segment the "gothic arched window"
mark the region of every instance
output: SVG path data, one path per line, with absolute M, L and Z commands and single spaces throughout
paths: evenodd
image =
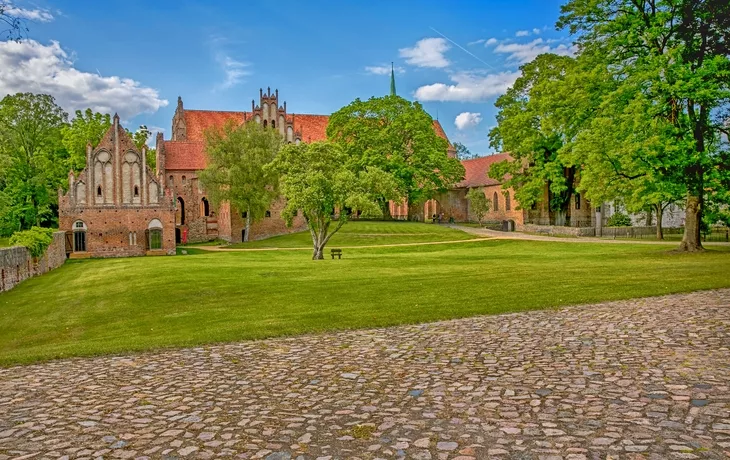
M 499 206 L 498 193 L 496 192 L 494 192 L 493 197 L 493 207 L 494 211 L 499 211 Z
M 511 200 L 509 192 L 510 191 L 506 191 L 505 194 L 505 210 L 507 210 L 507 211 L 511 210 Z

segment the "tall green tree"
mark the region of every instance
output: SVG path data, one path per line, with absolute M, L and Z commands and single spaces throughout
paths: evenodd
M 276 130 L 264 127 L 252 121 L 239 125 L 229 122 L 221 129 L 211 129 L 206 132 L 206 150 L 208 157 L 208 165 L 199 175 L 200 182 L 208 191 L 210 200 L 216 205 L 228 201 L 233 208 L 246 212 L 246 229 L 243 241 L 248 241 L 251 223 L 264 217 L 266 211 L 278 194 L 278 173 L 272 168 L 266 168 L 275 158 L 282 144 L 282 138 Z
M 146 125 L 140 125 L 138 129 L 135 132 L 127 131 L 138 149 L 141 151 L 149 139 L 153 135 Z M 147 148 L 146 159 L 146 163 L 153 171 L 156 166 L 156 149 Z
M 574 138 L 589 117 L 592 110 L 598 103 L 600 91 L 600 79 L 577 79 L 578 63 L 572 57 L 543 54 L 521 67 L 521 75 L 510 89 L 498 99 L 495 105 L 498 109 L 497 119 L 498 125 L 490 131 L 491 145 L 496 149 L 510 152 L 512 160 L 493 164 L 488 175 L 503 182 L 503 187 L 515 189 L 515 197 L 523 208 L 528 208 L 543 200 L 546 183 L 550 193 L 549 208 L 556 224 L 563 224 L 568 216 L 570 199 L 575 192 L 579 176 L 579 166 L 560 154 L 561 149 Z M 582 94 L 577 98 L 576 91 Z
M 575 35 L 582 50 L 605 55 L 605 63 L 617 82 L 640 90 L 647 103 L 644 107 L 654 117 L 666 122 L 665 136 L 672 138 L 671 148 L 656 159 L 664 177 L 686 189 L 686 212 L 684 236 L 679 248 L 683 251 L 702 251 L 700 236 L 703 207 L 709 174 L 721 165 L 721 133 L 727 129 L 723 127 L 722 111 L 730 100 L 730 2 L 720 0 L 570 0 L 563 7 L 558 27 L 566 27 Z
M 487 199 L 483 188 L 479 187 L 470 188 L 466 196 L 469 203 L 469 210 L 477 219 L 480 226 L 484 217 L 491 207 L 491 200 Z
M 413 103 L 394 95 L 362 101 L 358 99 L 330 116 L 327 132 L 328 138 L 339 144 L 347 155 L 348 161 L 353 162 L 355 171 L 370 167 L 375 167 L 391 175 L 409 204 L 409 214 L 412 218 L 420 204 L 433 197 L 436 192 L 445 190 L 462 179 L 465 170 L 457 158 L 449 158 L 447 154 L 448 142 L 436 134 L 432 119 L 417 102 Z M 387 200 L 381 198 L 381 206 L 384 212 L 387 208 Z
M 102 137 L 111 125 L 111 118 L 109 114 L 105 114 L 94 112 L 89 108 L 84 111 L 76 110 L 74 119 L 70 123 L 62 128 L 62 142 L 69 156 L 69 161 L 68 168 L 73 170 L 77 173 L 84 169 L 86 165 L 86 147 L 89 142 L 94 147 L 101 141 Z
M 271 166 L 266 168 L 281 175 L 280 180 L 282 193 L 286 200 L 286 205 L 282 214 L 288 225 L 292 224 L 294 217 L 300 209 L 306 221 L 312 238 L 313 248 L 313 260 L 324 259 L 323 250 L 330 239 L 348 221 L 351 215 L 360 215 L 364 217 L 376 217 L 382 215 L 382 210 L 378 204 L 378 198 L 392 199 L 398 196 L 398 186 L 392 176 L 376 167 L 369 167 L 362 169 L 354 169 L 348 166 L 353 164 L 352 157 L 338 144 L 325 141 L 299 145 L 289 144 L 284 146 Z
M 67 114 L 58 106 L 51 95 L 25 93 L 5 96 L 0 103 L 0 164 L 3 168 L 0 172 L 1 197 L 0 204 L 3 208 L 0 217 L 0 231 L 6 234 L 13 231 L 28 229 L 34 226 L 50 226 L 57 222 L 57 190 L 67 184 L 67 168 L 68 156 L 63 148 L 61 131 L 67 122 Z

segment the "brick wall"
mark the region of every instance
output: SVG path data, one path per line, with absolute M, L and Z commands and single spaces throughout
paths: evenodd
M 18 284 L 28 278 L 42 274 L 61 266 L 66 260 L 64 232 L 55 232 L 53 236 L 53 240 L 43 256 L 35 260 L 26 248 L 18 246 L 14 247 L 0 249 L 0 292 L 10 290 Z
M 94 257 L 121 257 L 146 255 L 146 250 L 145 232 L 153 219 L 158 219 L 162 225 L 162 251 L 170 255 L 175 254 L 175 237 L 174 214 L 171 208 L 153 208 L 138 206 L 119 206 L 107 208 L 59 208 L 59 226 L 61 231 L 72 231 L 74 223 L 79 220 L 86 224 L 86 250 L 85 256 Z M 131 241 L 130 234 L 136 234 Z
M 287 227 L 281 213 L 285 205 L 284 199 L 280 198 L 271 204 L 270 213 L 270 217 L 265 217 L 257 222 L 252 223 L 249 238 L 250 241 L 257 240 L 279 235 L 302 231 L 307 228 L 305 220 L 300 212 L 294 219 L 292 227 Z M 240 211 L 232 209 L 230 215 L 231 242 L 242 242 L 242 231 L 245 227 L 245 221 Z

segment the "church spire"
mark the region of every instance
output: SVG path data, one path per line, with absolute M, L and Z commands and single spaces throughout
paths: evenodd
M 390 91 L 390 96 L 395 96 L 396 94 L 395 78 L 394 73 L 394 68 L 393 63 L 392 61 L 391 66 L 392 66 L 391 71 Z

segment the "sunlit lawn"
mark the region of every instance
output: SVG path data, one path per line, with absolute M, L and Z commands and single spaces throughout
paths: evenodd
M 115 353 L 346 329 L 422 322 L 484 314 L 490 314 L 730 286 L 730 250 L 716 247 L 702 254 L 683 255 L 669 252 L 671 246 L 490 240 L 452 244 L 400 247 L 345 249 L 343 259 L 312 261 L 307 251 L 208 252 L 192 249 L 181 256 L 71 261 L 48 274 L 27 281 L 11 291 L 0 295 L 0 364 L 24 363 L 61 357 Z
M 478 237 L 448 227 L 432 224 L 409 222 L 355 221 L 345 225 L 331 238 L 329 247 L 350 246 L 360 246 L 413 243 L 420 243 L 442 241 L 453 241 L 473 239 Z M 231 245 L 232 248 L 312 248 L 311 234 L 307 231 L 288 235 L 284 235 L 256 241 Z

